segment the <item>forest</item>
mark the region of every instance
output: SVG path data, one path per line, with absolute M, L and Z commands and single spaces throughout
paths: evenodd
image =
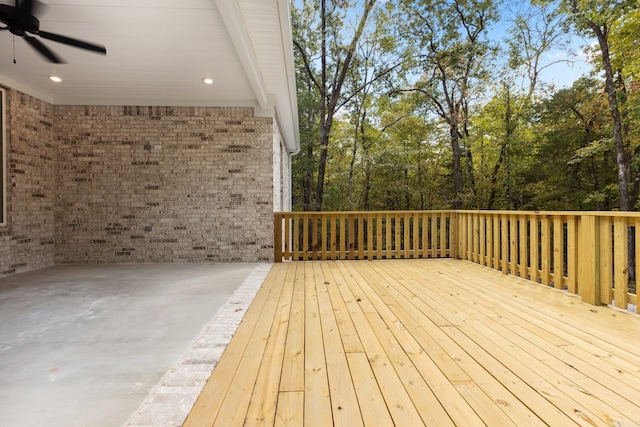
M 305 211 L 471 209 L 530 210 L 608 210 L 637 211 L 640 206 L 640 11 L 638 0 L 505 0 L 293 0 L 292 14 L 301 150 L 292 159 L 293 209 Z M 571 81 L 556 83 L 580 64 L 589 71 Z

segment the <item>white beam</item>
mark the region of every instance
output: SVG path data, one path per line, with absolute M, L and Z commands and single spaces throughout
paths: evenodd
M 300 151 L 299 124 L 298 116 L 297 99 L 294 59 L 293 53 L 292 30 L 290 7 L 290 0 L 277 0 L 278 15 L 279 19 L 283 52 L 282 51 L 285 64 L 287 87 L 288 91 L 287 95 L 288 107 L 283 114 L 282 120 L 285 121 L 285 128 L 286 140 L 290 148 L 290 152 L 295 155 Z
M 260 109 L 265 110 L 269 108 L 269 98 L 267 94 L 266 88 L 252 44 L 240 9 L 236 0 L 215 0 L 215 2 L 223 21 L 251 85 Z

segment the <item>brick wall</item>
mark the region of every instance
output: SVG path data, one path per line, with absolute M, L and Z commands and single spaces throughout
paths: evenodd
M 56 229 L 55 261 L 61 263 L 233 261 L 271 260 L 273 255 L 272 216 L 274 206 L 273 139 L 274 131 L 273 118 L 255 118 L 251 108 L 55 106 L 54 127 L 58 145 L 56 183 L 57 201 L 55 213 Z
M 7 89 L 6 130 L 7 143 L 6 147 L 7 187 L 7 225 L 0 228 L 0 276 L 48 266 L 54 264 L 54 251 L 55 157 L 55 142 L 53 130 L 53 107 L 47 103 L 12 89 Z
M 7 90 L 7 186 L 8 202 L 7 225 L 0 228 L 0 276 L 61 263 L 248 261 L 272 260 L 272 214 L 276 205 L 286 208 L 290 202 L 289 177 L 289 156 L 272 118 L 254 117 L 252 108 L 55 106 L 12 89 Z

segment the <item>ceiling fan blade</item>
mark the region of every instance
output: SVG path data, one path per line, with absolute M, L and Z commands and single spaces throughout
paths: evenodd
M 60 64 L 65 62 L 56 55 L 36 38 L 26 35 L 25 34 L 24 38 L 30 45 L 42 55 L 47 58 L 50 62 L 54 63 L 58 63 Z
M 106 48 L 103 46 L 87 42 L 56 34 L 50 33 L 43 31 L 38 31 L 38 35 L 43 38 L 75 47 L 84 49 L 92 51 L 103 54 L 106 54 Z

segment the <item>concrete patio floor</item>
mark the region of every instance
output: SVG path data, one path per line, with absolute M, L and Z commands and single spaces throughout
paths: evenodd
M 120 427 L 128 420 L 167 371 L 185 354 L 207 325 L 246 279 L 256 270 L 268 271 L 268 265 L 253 263 L 230 264 L 184 264 L 55 266 L 26 273 L 0 278 L 0 423 L 3 427 L 64 426 Z

